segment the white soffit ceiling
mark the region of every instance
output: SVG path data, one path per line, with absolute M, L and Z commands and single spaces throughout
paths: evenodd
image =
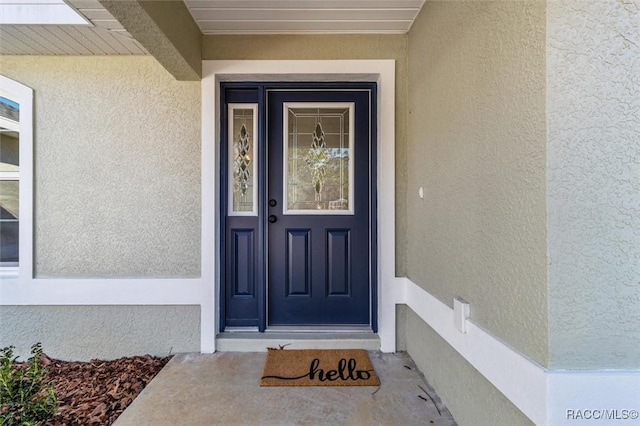
M 0 0 L 0 54 L 7 55 L 145 55 L 148 53 L 97 0 Z M 73 14 L 82 22 L 54 20 L 55 15 L 62 13 L 64 7 Z M 4 12 L 16 13 L 20 9 L 22 14 L 28 12 L 21 21 L 16 20 L 17 17 Z
M 338 33 L 407 33 L 425 0 L 184 0 L 190 12 L 203 34 L 296 34 L 300 33 L 315 34 Z

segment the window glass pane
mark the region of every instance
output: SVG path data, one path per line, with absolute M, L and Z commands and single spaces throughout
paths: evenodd
M 0 172 L 19 172 L 19 143 L 18 132 L 1 127 L 0 128 Z
M 18 242 L 19 220 L 19 182 L 16 180 L 0 180 L 0 263 L 7 263 L 18 263 Z
M 255 160 L 255 108 L 246 108 L 239 106 L 230 108 L 229 140 L 230 148 L 230 180 L 232 184 L 230 189 L 231 193 L 231 213 L 253 213 L 255 209 L 255 202 L 254 191 L 256 191 Z
M 7 98 L 0 97 L 0 172 L 18 172 L 19 160 L 19 146 L 18 142 L 19 138 L 19 104 Z
M 285 150 L 287 209 L 295 211 L 320 211 L 343 213 L 350 210 L 352 201 L 351 190 L 353 146 L 351 130 L 350 115 L 352 105 L 345 106 L 291 107 L 287 108 L 287 128 L 288 132 Z
M 0 96 L 0 117 L 1 117 L 16 123 L 19 123 L 20 119 L 20 108 L 18 103 L 10 99 Z

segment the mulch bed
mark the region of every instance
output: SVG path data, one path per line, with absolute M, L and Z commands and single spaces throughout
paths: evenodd
M 111 425 L 160 370 L 164 367 L 171 357 L 158 358 L 147 355 L 122 358 L 110 361 L 94 360 L 87 362 L 70 362 L 51 359 L 45 356 L 41 358 L 42 363 L 48 370 L 48 381 L 53 382 L 58 399 L 58 412 L 51 421 L 45 424 L 52 426 L 75 425 Z

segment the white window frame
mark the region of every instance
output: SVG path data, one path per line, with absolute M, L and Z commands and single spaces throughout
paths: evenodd
M 30 276 L 33 270 L 33 252 L 32 248 L 33 234 L 33 98 L 33 90 L 26 86 L 11 79 L 0 75 L 0 96 L 11 100 L 19 104 L 20 111 L 18 127 L 19 133 L 19 172 L 5 172 L 0 175 L 1 180 L 19 180 L 19 261 L 18 266 L 0 267 L 0 280 Z

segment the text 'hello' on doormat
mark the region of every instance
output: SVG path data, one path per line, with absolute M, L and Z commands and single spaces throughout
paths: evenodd
M 270 349 L 268 351 L 260 386 L 378 386 L 380 382 L 374 370 L 366 350 L 282 350 Z

